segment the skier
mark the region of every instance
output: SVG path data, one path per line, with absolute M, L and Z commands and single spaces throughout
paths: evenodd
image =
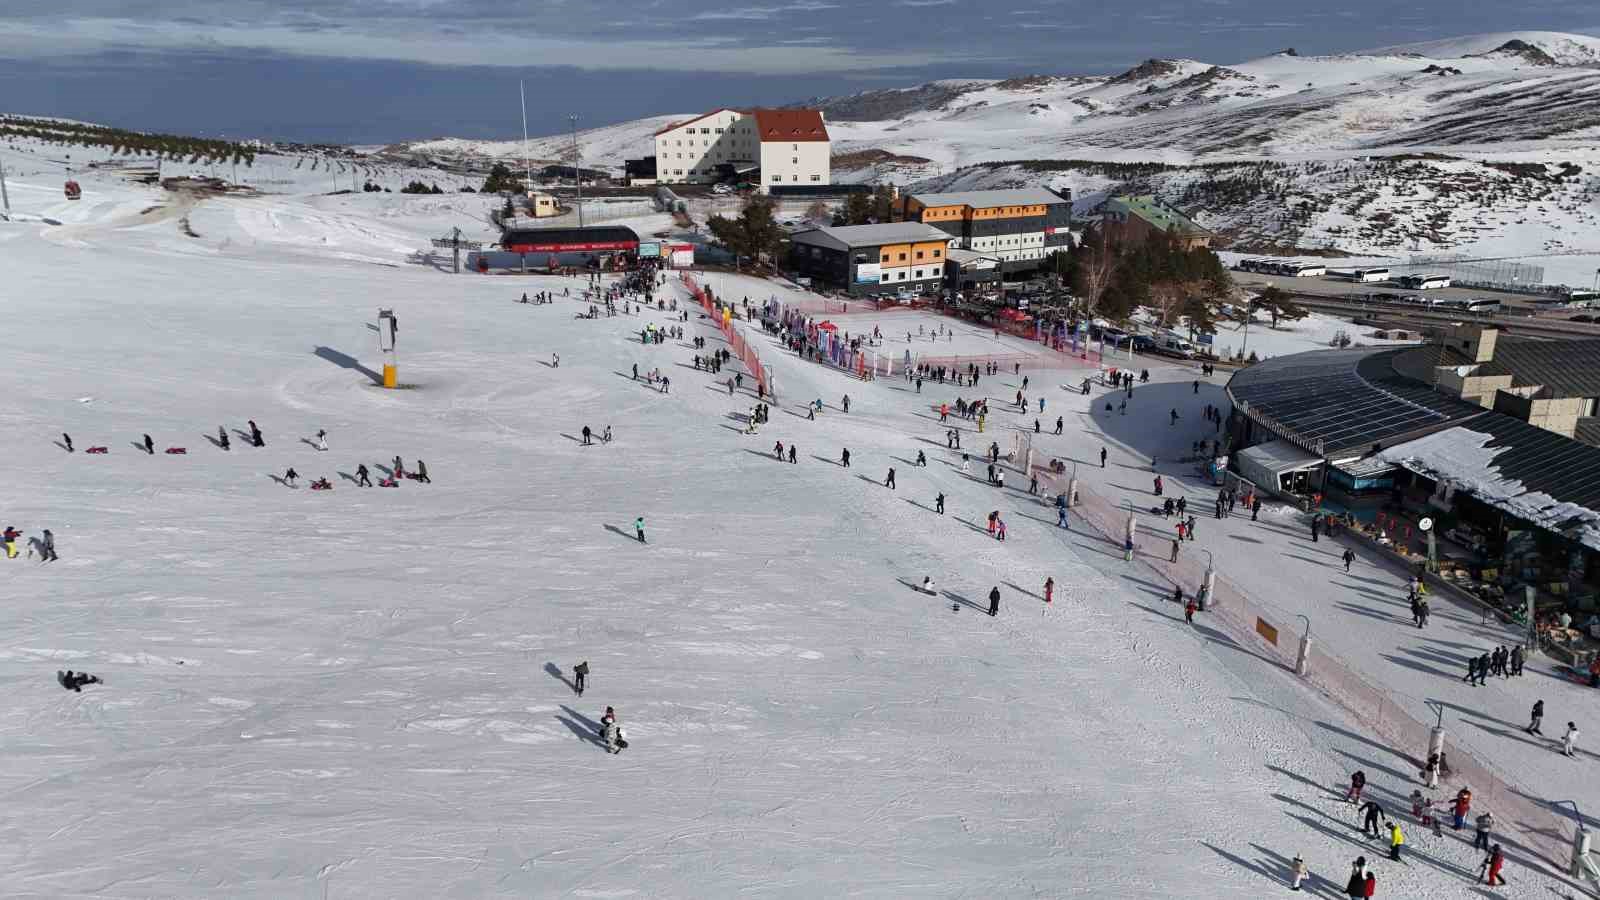
M 632 380 L 637 381 L 639 377 L 638 366 L 636 362 L 632 366 Z M 730 395 L 731 393 L 731 384 L 730 386 Z
M 1507 884 L 1501 873 L 1504 863 L 1504 855 L 1500 844 L 1495 844 L 1489 854 L 1485 859 L 1480 867 L 1480 871 L 1486 875 L 1486 883 L 1491 886 Z
M 1490 833 L 1492 832 L 1494 821 L 1492 813 L 1486 812 L 1477 817 L 1475 821 L 1476 832 L 1474 842 L 1474 849 L 1489 850 Z
M 993 617 L 997 616 L 1000 602 L 1000 593 L 997 586 L 993 586 L 989 594 L 990 605 L 989 610 L 989 615 Z
M 644 518 L 641 516 L 636 518 L 634 523 L 638 542 L 642 544 L 646 542 L 644 528 Z
M 41 562 L 55 561 L 59 559 L 55 547 L 53 532 L 47 528 L 42 531 L 41 556 Z M 1576 735 L 1576 728 L 1571 728 L 1569 722 L 1569 738 Z
M 143 448 L 146 450 L 147 454 L 153 455 L 153 441 L 150 435 L 146 433 L 143 436 Z
M 364 463 L 359 465 L 356 471 L 357 477 L 357 482 L 358 486 L 372 487 L 370 480 L 368 467 Z
M 225 427 L 219 425 L 218 434 L 218 444 L 223 450 L 227 451 L 231 449 L 231 443 Z
M 892 490 L 895 490 L 895 471 L 893 467 L 889 467 L 884 485 Z
M 1292 863 L 1291 872 L 1292 881 L 1291 886 L 1291 890 L 1300 891 L 1302 882 L 1306 877 L 1308 873 L 1306 864 L 1301 857 L 1297 854 L 1294 858 Z
M 1363 834 L 1375 837 L 1380 837 L 1379 822 L 1383 812 L 1381 807 L 1376 800 L 1369 800 L 1359 808 L 1364 815 Z
M 850 468 L 850 453 L 847 448 L 843 448 L 841 455 L 841 466 L 845 468 Z
M 1574 722 L 1569 721 L 1566 731 L 1562 739 L 1562 753 L 1569 758 L 1575 757 L 1575 742 L 1579 735 L 1579 730 Z M 50 546 L 48 529 L 45 533 L 47 540 L 47 547 Z
M 1054 582 L 1052 577 L 1047 577 L 1044 586 L 1044 601 L 1048 604 L 1052 603 L 1053 599 Z
M 1391 820 L 1388 824 L 1390 831 L 1390 859 L 1396 861 L 1401 861 L 1401 848 L 1405 842 L 1404 836 L 1401 830 L 1398 820 Z
M 291 467 L 286 470 L 283 479 L 287 486 L 294 487 L 294 482 L 299 476 L 297 472 Z
M 1352 774 L 1351 779 L 1350 786 L 1347 792 L 1346 801 L 1352 805 L 1359 804 L 1361 800 L 1361 795 L 1366 783 L 1366 777 L 1364 771 L 1359 770 Z
M 1542 736 L 1541 723 L 1544 716 L 1544 701 L 1541 699 L 1536 701 L 1532 708 L 1530 725 L 1524 730 L 1531 735 L 1536 734 Z
M 586 685 L 586 680 L 589 670 L 589 666 L 586 660 L 574 666 L 574 688 L 577 695 L 581 697 Z
M 431 484 L 431 480 L 428 474 L 425 462 L 419 458 L 416 467 L 415 480 L 424 484 Z
M 316 436 L 316 450 L 324 452 L 329 450 L 326 439 L 326 430 L 319 429 Z
M 1003 519 L 997 518 L 997 540 L 1002 542 L 1006 541 L 1007 531 L 1006 525 Z
M 1179 419 L 1179 415 L 1175 408 L 1170 411 L 1170 420 L 1169 424 L 1174 426 Z
M 62 435 L 63 440 L 66 450 L 70 453 L 74 452 L 72 440 L 68 433 L 63 432 Z
M 581 443 L 583 446 L 587 446 L 591 445 L 592 432 L 590 426 L 586 425 L 582 427 L 581 434 Z
M 1342 557 L 1346 572 L 1349 573 L 1352 565 L 1356 558 L 1352 550 L 1347 548 L 1344 552 Z
M 1103 446 L 1100 451 L 1100 461 L 1102 469 L 1106 469 L 1107 451 Z
M 936 496 L 935 505 L 935 510 L 937 514 L 942 515 L 945 513 L 945 495 L 941 492 Z

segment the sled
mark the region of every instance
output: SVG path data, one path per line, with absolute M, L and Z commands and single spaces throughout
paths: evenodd
M 379 487 L 392 488 L 398 487 L 398 483 L 392 478 L 380 480 L 378 484 Z
M 88 447 L 84 452 L 87 454 L 92 454 L 97 455 L 106 454 L 109 452 L 107 447 L 103 446 Z
M 186 455 L 186 448 L 182 447 L 169 447 L 164 452 L 169 455 Z
M 333 488 L 331 484 L 317 483 L 313 483 L 310 487 L 311 490 L 316 491 L 331 491 Z

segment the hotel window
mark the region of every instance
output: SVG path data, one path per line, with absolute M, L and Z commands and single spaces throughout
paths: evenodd
M 771 177 L 771 181 L 775 183 L 781 181 L 781 175 L 777 174 L 773 174 Z
M 798 164 L 798 158 L 796 157 L 792 157 L 791 162 L 791 164 L 796 165 Z
M 906 280 L 906 272 L 902 270 L 902 271 L 898 272 L 898 280 Z
M 811 181 L 816 182 L 820 182 L 820 174 L 812 174 L 810 177 Z
M 905 261 L 907 258 L 907 254 L 903 252 L 898 254 L 898 261 Z
M 941 257 L 941 252 L 938 248 L 932 251 L 932 253 L 934 258 L 936 259 Z
M 924 258 L 924 251 L 915 251 L 915 259 L 920 260 Z
M 884 252 L 881 256 L 881 263 L 887 263 L 891 261 L 890 254 Z
M 891 279 L 891 274 L 887 273 L 881 274 L 881 283 L 888 283 Z

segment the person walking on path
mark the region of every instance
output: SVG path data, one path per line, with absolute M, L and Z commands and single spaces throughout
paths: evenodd
M 1184 532 L 1186 539 L 1192 541 L 1196 540 L 1195 530 L 1197 522 L 1195 516 L 1191 515 L 1186 518 Z
M 1544 716 L 1544 701 L 1541 699 L 1536 701 L 1532 708 L 1530 725 L 1525 728 L 1526 732 L 1531 735 L 1538 735 L 1542 736 L 1541 724 Z
M 941 492 L 937 494 L 935 502 L 935 509 L 936 513 L 942 516 L 945 512 L 945 495 Z
M 143 436 L 143 441 L 142 446 L 149 455 L 153 455 L 153 441 L 150 435 L 146 433 Z
M 644 518 L 641 516 L 636 518 L 634 525 L 638 542 L 642 544 L 646 542 L 644 527 Z
M 1579 735 L 1579 730 L 1574 722 L 1569 721 L 1566 731 L 1562 739 L 1562 753 L 1569 758 L 1575 758 L 1575 743 Z M 45 531 L 48 539 L 49 532 Z
M 997 586 L 993 586 L 989 594 L 989 598 L 990 604 L 988 614 L 992 617 L 997 616 L 1000 602 L 1000 593 Z
M 1347 882 L 1346 893 L 1350 898 L 1361 898 L 1365 896 L 1366 861 L 1364 856 L 1357 858 L 1353 864 L 1350 877 Z
M 425 462 L 419 458 L 416 464 L 415 480 L 424 484 L 431 484 L 431 480 L 428 474 Z
M 1352 565 L 1356 558 L 1354 551 L 1348 548 L 1344 552 L 1342 558 L 1346 572 L 1349 573 Z
M 1462 680 L 1468 683 L 1475 683 L 1477 676 L 1477 668 L 1478 662 L 1476 657 L 1470 657 L 1467 661 L 1467 674 Z
M 1180 530 L 1180 538 L 1172 540 L 1170 560 L 1171 563 L 1176 563 L 1179 557 L 1181 546 L 1180 542 L 1182 525 L 1177 526 Z
M 1048 604 L 1052 604 L 1053 598 L 1054 582 L 1053 577 L 1047 577 L 1044 586 L 1044 602 Z
M 1310 524 L 1311 541 L 1314 543 L 1318 542 L 1321 521 L 1320 517 L 1313 517 Z
M 1100 451 L 1100 462 L 1102 469 L 1106 469 L 1107 451 L 1105 447 L 1102 447 Z
M 54 538 L 52 531 L 48 528 L 43 530 L 42 534 L 41 551 L 41 562 L 57 561 L 59 558 L 57 554 Z M 1576 730 L 1572 729 L 1574 735 Z
M 1197 602 L 1194 598 L 1190 598 L 1185 604 L 1184 609 L 1185 620 L 1187 624 L 1193 625 L 1193 617 L 1198 608 Z
M 1251 511 L 1251 521 L 1255 523 L 1258 519 L 1258 515 L 1261 508 L 1261 502 L 1259 497 L 1253 497 L 1250 505 Z
M 893 491 L 895 488 L 895 468 L 889 467 L 884 485 Z
M 581 444 L 584 446 L 588 446 L 592 444 L 592 431 L 589 425 L 582 426 L 581 435 Z
M 1473 847 L 1477 849 L 1488 851 L 1490 846 L 1490 837 L 1494 824 L 1492 813 L 1486 812 L 1477 817 L 1475 821 L 1476 832 Z
M 370 480 L 368 467 L 363 463 L 358 466 L 356 471 L 357 477 L 357 486 L 372 487 Z
M 1163 496 L 1163 478 L 1158 474 L 1153 478 L 1154 496 L 1159 497 Z
M 1058 517 L 1057 528 L 1070 529 L 1067 508 L 1063 505 L 1057 507 Z
M 845 468 L 850 468 L 850 453 L 848 448 L 843 448 L 841 455 L 841 466 Z
M 574 666 L 574 688 L 577 696 L 581 697 L 584 691 L 586 684 L 586 680 L 589 670 L 589 665 L 586 660 Z
M 1390 860 L 1401 861 L 1401 848 L 1405 842 L 1398 820 L 1392 820 L 1388 823 L 1390 846 Z
M 1467 788 L 1463 787 L 1458 793 L 1453 803 L 1452 815 L 1453 813 L 1452 829 L 1459 831 L 1462 827 L 1471 807 L 1471 791 Z
M 1519 677 L 1523 675 L 1523 671 L 1525 659 L 1524 650 L 1520 644 L 1512 649 L 1510 662 L 1511 668 L 1511 675 L 1514 677 Z
M 1361 803 L 1361 796 L 1366 783 L 1366 777 L 1364 771 L 1359 770 L 1352 774 L 1345 801 L 1353 805 Z
M 1291 890 L 1300 892 L 1302 883 L 1308 874 L 1308 869 L 1306 864 L 1298 853 L 1292 861 L 1291 872 Z

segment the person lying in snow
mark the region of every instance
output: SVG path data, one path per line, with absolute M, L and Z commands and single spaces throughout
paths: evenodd
M 99 684 L 103 682 L 99 677 L 85 673 L 68 670 L 64 672 L 58 670 L 58 682 L 66 689 L 81 693 L 81 686 L 88 684 Z

